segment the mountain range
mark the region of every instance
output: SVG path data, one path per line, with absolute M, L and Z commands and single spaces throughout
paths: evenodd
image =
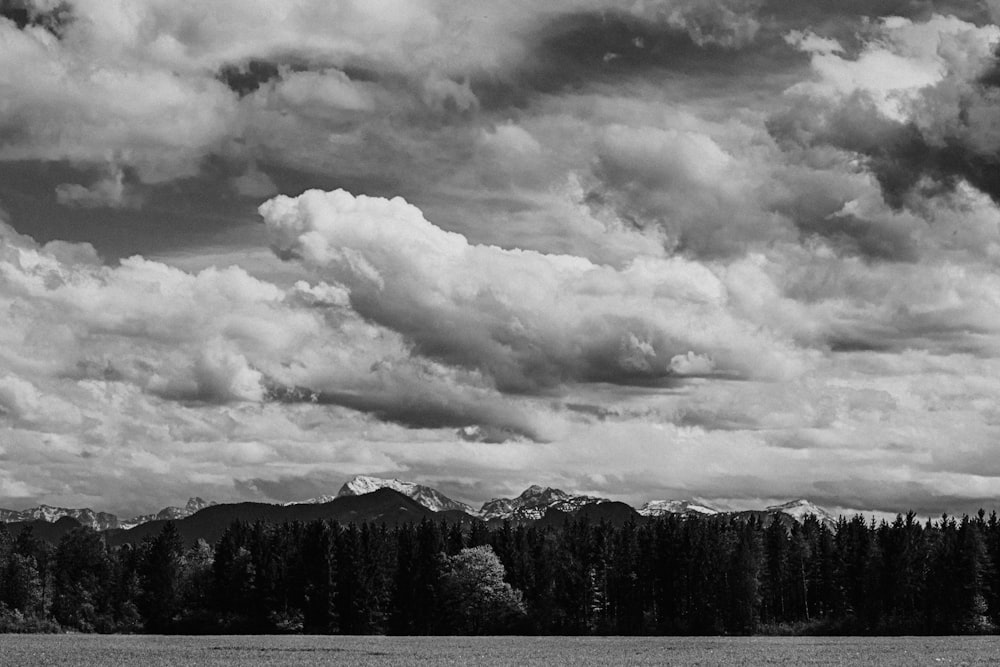
M 757 510 L 725 512 L 699 500 L 651 500 L 635 509 L 626 504 L 595 496 L 569 494 L 559 489 L 532 485 L 516 497 L 490 499 L 478 510 L 446 496 L 434 488 L 411 482 L 360 475 L 343 484 L 336 496 L 326 495 L 283 504 L 249 503 L 219 504 L 191 497 L 184 507 L 169 506 L 156 513 L 120 520 L 113 514 L 96 512 L 89 508 L 77 509 L 53 507 L 46 505 L 20 511 L 0 509 L 0 522 L 19 525 L 44 525 L 59 522 L 64 526 L 81 525 L 141 539 L 140 535 L 156 533 L 166 521 L 174 521 L 183 526 L 182 535 L 206 537 L 219 533 L 232 520 L 310 520 L 314 518 L 328 518 L 343 521 L 375 521 L 394 523 L 433 517 L 456 521 L 483 521 L 493 525 L 507 520 L 515 524 L 560 523 L 569 517 L 580 516 L 615 522 L 669 515 L 704 516 L 729 513 L 769 521 L 778 516 L 784 523 L 801 522 L 809 515 L 815 515 L 820 522 L 833 529 L 837 521 L 831 513 L 805 499 L 799 499 Z
M 191 515 L 198 511 L 216 503 L 205 501 L 197 496 L 189 499 L 184 507 L 169 506 L 164 508 L 155 514 L 140 515 L 129 519 L 121 520 L 115 514 L 95 511 L 89 508 L 65 508 L 42 505 L 24 510 L 12 510 L 0 508 L 0 523 L 13 523 L 42 521 L 48 523 L 54 523 L 65 517 L 76 520 L 79 524 L 101 531 L 121 528 L 127 529 L 156 520 L 178 520 Z

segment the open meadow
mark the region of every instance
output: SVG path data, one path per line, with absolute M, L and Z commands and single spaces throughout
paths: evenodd
M 874 638 L 766 637 L 734 638 L 648 637 L 426 637 L 342 636 L 252 636 L 6 635 L 0 637 L 0 665 L 24 667 L 60 666 L 129 667 L 174 667 L 184 665 L 258 665 L 290 667 L 337 664 L 388 667 L 399 665 L 672 665 L 968 665 L 993 664 L 1000 659 L 1000 637 L 878 637 Z

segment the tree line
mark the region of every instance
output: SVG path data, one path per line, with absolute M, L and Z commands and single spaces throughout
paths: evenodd
M 731 517 L 664 517 L 621 525 L 572 519 L 557 527 L 441 523 L 428 520 L 396 526 L 315 521 L 308 523 L 233 523 L 216 544 L 185 545 L 172 522 L 139 544 L 108 547 L 102 534 L 81 526 L 52 545 L 35 537 L 28 527 L 15 536 L 0 525 L 0 630 L 169 633 L 526 634 L 940 634 L 995 632 L 1000 622 L 1000 519 L 977 515 L 920 522 L 911 513 L 892 522 L 842 518 L 833 530 L 811 517 L 800 524 Z

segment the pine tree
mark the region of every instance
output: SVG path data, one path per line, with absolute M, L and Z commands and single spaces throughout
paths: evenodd
M 55 618 L 60 624 L 85 632 L 101 631 L 106 632 L 114 629 L 113 611 L 109 584 L 112 580 L 112 570 L 103 537 L 90 527 L 80 527 L 72 530 L 61 539 L 55 553 L 54 582 L 52 611 Z
M 338 524 L 322 521 L 315 521 L 308 524 L 303 532 L 302 557 L 302 565 L 305 577 L 304 592 L 303 623 L 305 632 L 325 634 L 337 632 L 338 628 L 335 600 L 336 594 L 336 573 L 335 536 L 340 530 Z
M 168 521 L 157 536 L 148 539 L 143 543 L 140 565 L 140 609 L 146 621 L 146 629 L 151 632 L 163 632 L 169 629 L 180 609 L 179 593 L 183 551 L 183 541 L 178 532 L 174 523 Z
M 443 612 L 441 596 L 441 578 L 443 567 L 443 540 L 437 523 L 425 519 L 416 527 L 416 546 L 413 567 L 413 601 L 417 605 L 419 612 L 413 622 L 412 629 L 415 634 L 434 634 L 438 632 Z
M 727 621 L 727 627 L 730 631 L 741 634 L 752 634 L 757 631 L 760 619 L 762 572 L 764 559 L 763 552 L 763 543 L 759 524 L 755 519 L 751 520 L 735 527 L 736 540 L 729 566 L 728 581 L 730 593 L 729 614 Z

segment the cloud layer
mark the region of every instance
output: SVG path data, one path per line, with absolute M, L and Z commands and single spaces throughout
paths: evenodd
M 45 2 L 5 3 L 0 26 L 0 199 L 9 213 L 0 235 L 0 441 L 0 503 L 65 502 L 123 511 L 155 509 L 193 494 L 222 499 L 280 497 L 361 472 L 411 477 L 475 502 L 537 481 L 628 500 L 688 494 L 750 504 L 796 495 L 854 509 L 960 511 L 1000 494 L 992 450 L 999 434 L 1000 230 L 997 102 L 1000 36 L 994 3 L 651 2 L 459 3 L 442 0 L 411 2 Z M 127 243 L 150 251 L 121 257 Z

